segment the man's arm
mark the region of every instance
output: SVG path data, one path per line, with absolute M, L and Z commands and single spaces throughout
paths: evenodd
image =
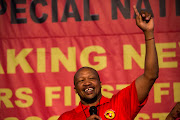
M 136 23 L 139 28 L 144 32 L 146 45 L 146 52 L 145 61 L 144 74 L 137 78 L 135 82 L 135 84 L 137 91 L 138 99 L 141 104 L 144 100 L 145 100 L 149 93 L 149 92 L 153 85 L 155 81 L 158 77 L 159 68 L 158 63 L 157 53 L 156 50 L 154 38 L 154 22 L 152 17 L 151 19 L 151 15 L 147 13 L 142 13 L 142 15 L 141 16 L 134 5 L 134 9 L 136 16 Z M 147 21 L 145 20 L 149 21 L 150 22 L 145 22 Z M 145 21 L 143 21 L 144 19 Z

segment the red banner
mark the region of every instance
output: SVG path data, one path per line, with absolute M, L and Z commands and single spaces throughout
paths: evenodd
M 143 119 L 152 120 L 164 120 L 168 113 L 176 103 L 180 101 L 180 97 L 179 93 L 180 89 L 180 33 L 180 4 L 178 0 L 136 0 L 132 1 L 128 0 L 80 0 L 82 1 L 74 0 L 0 0 L 0 120 L 56 120 L 63 112 L 75 108 L 79 102 L 79 97 L 74 93 L 73 76 L 77 69 L 83 66 L 89 66 L 94 68 L 99 72 L 102 83 L 102 94 L 106 97 L 110 97 L 129 84 L 143 73 L 145 52 L 145 45 L 144 36 L 142 32 L 136 25 L 134 17 L 134 12 L 132 6 L 136 5 L 138 9 L 145 9 L 153 14 L 155 23 L 155 38 L 158 55 L 160 72 L 159 77 L 150 92 L 149 98 L 147 103 L 140 112 L 135 120 Z

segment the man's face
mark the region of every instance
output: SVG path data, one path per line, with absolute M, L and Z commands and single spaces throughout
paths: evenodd
M 84 68 L 79 71 L 78 72 L 76 75 L 74 80 L 75 84 L 75 88 L 76 94 L 77 92 L 81 99 L 81 100 L 85 101 L 85 102 L 93 100 L 97 98 L 98 100 L 101 96 L 101 83 L 100 81 L 97 73 L 91 69 L 87 68 Z

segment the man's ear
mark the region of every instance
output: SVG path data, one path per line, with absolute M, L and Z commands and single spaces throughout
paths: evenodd
M 102 89 L 102 82 L 100 80 L 100 85 Z
M 74 88 L 75 93 L 77 93 L 77 91 L 75 87 Z

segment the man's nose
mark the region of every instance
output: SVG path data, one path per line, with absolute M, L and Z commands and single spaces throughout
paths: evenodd
M 87 86 L 88 85 L 92 84 L 90 80 L 89 79 L 85 79 L 84 84 L 85 85 Z

